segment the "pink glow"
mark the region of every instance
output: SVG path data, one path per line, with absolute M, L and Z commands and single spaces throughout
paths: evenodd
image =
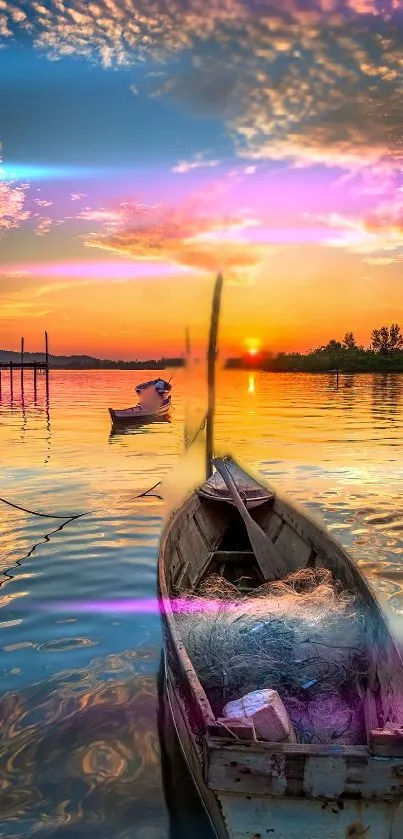
M 192 274 L 195 270 L 184 266 L 157 260 L 128 260 L 118 260 L 63 262 L 7 265 L 3 266 L 0 275 L 29 275 L 36 278 L 43 277 L 78 279 L 86 279 L 96 281 L 122 281 L 147 277 L 153 278 L 167 275 Z

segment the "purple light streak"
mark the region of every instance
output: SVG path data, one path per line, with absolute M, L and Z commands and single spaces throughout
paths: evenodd
M 128 614 L 158 614 L 170 607 L 174 613 L 192 613 L 207 612 L 216 613 L 224 607 L 222 601 L 218 601 L 193 598 L 189 601 L 185 598 L 179 598 L 175 600 L 159 600 L 155 598 L 144 598 L 140 599 L 122 599 L 110 600 L 66 601 L 52 602 L 38 601 L 35 606 L 41 610 L 53 612 L 99 613 Z M 235 604 L 229 603 L 224 606 L 229 609 L 234 608 Z

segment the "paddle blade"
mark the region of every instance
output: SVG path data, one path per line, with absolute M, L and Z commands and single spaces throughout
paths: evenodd
M 222 458 L 217 458 L 213 460 L 213 464 L 223 479 L 233 500 L 233 501 L 244 521 L 255 557 L 265 580 L 276 579 L 282 579 L 286 574 L 288 569 L 285 561 L 276 549 L 273 543 L 251 516 L 243 502 L 234 479 L 225 462 Z

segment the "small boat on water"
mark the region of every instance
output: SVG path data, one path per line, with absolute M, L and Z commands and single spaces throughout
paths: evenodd
M 165 690 L 172 720 L 189 770 L 218 839 L 354 839 L 401 839 L 403 832 L 403 663 L 387 618 L 366 580 L 353 560 L 321 524 L 245 471 L 232 457 L 213 459 L 207 480 L 193 492 L 167 522 L 161 540 L 158 563 L 158 592 L 163 629 L 165 668 Z M 354 692 L 360 732 L 339 730 L 334 742 L 297 739 L 269 740 L 259 735 L 247 714 L 234 719 L 225 714 L 225 701 L 241 698 L 227 695 L 233 667 L 247 667 L 248 661 L 231 659 L 222 670 L 222 702 L 209 689 L 199 673 L 188 641 L 197 631 L 196 623 L 186 635 L 180 603 L 196 598 L 212 576 L 250 600 L 263 586 L 283 585 L 287 578 L 298 573 L 330 574 L 341 597 L 351 598 L 365 632 L 367 663 L 361 673 L 344 671 L 345 685 Z M 353 643 L 347 621 L 341 628 L 347 653 Z M 215 338 L 210 335 L 210 361 L 216 357 Z M 210 363 L 209 386 L 214 386 L 214 374 Z M 202 651 L 208 661 L 211 648 L 207 644 Z M 323 656 L 332 655 L 325 642 Z M 207 419 L 212 423 L 211 400 Z M 301 687 L 310 688 L 315 679 Z
M 169 418 L 171 407 L 171 396 L 172 384 L 160 378 L 150 381 L 138 385 L 135 390 L 139 398 L 138 402 L 135 406 L 119 410 L 108 408 L 113 425 L 144 423 Z
M 276 839 L 345 839 L 349 837 L 375 837 L 379 839 L 399 839 L 403 834 L 403 677 L 402 661 L 380 608 L 363 576 L 348 555 L 322 527 L 243 471 L 233 460 L 229 459 L 224 462 L 244 500 L 245 508 L 266 534 L 283 562 L 284 574 L 306 567 L 330 569 L 342 588 L 353 594 L 366 617 L 373 658 L 373 680 L 361 684 L 367 740 L 356 745 L 315 745 L 261 742 L 255 739 L 253 728 L 240 730 L 228 720 L 224 726 L 213 710 L 184 644 L 175 603 L 179 594 L 195 591 L 210 574 L 218 573 L 226 580 L 245 577 L 252 588 L 261 585 L 263 576 L 250 542 L 242 532 L 240 516 L 221 476 L 217 473 L 193 493 L 168 523 L 162 538 L 159 557 L 158 585 L 164 633 L 166 690 L 174 724 L 193 779 L 220 839 L 241 839 L 270 836 Z

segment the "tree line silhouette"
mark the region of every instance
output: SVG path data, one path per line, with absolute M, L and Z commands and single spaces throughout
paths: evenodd
M 403 372 L 403 336 L 400 324 L 393 323 L 389 326 L 383 326 L 372 331 L 371 336 L 371 342 L 368 348 L 358 345 L 353 331 L 347 332 L 342 341 L 330 340 L 328 344 L 319 347 L 305 354 L 297 353 L 280 353 L 273 357 L 266 357 L 262 365 L 264 370 L 287 371 L 324 372 L 333 369 L 337 369 L 342 372 L 375 372 L 380 371 Z

